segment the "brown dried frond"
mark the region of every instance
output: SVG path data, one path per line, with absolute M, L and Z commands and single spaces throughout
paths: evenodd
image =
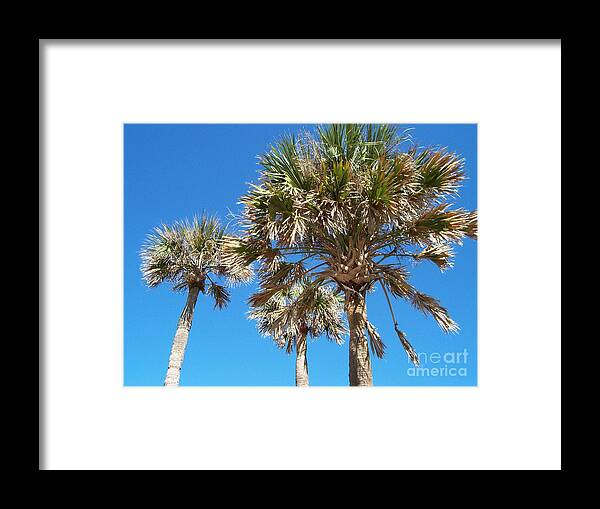
M 388 265 L 376 265 L 375 268 L 380 279 L 384 282 L 395 297 L 404 298 L 410 298 L 415 290 L 408 282 L 408 271 L 403 267 L 399 267 Z
M 454 254 L 452 247 L 448 244 L 438 244 L 427 247 L 413 257 L 417 260 L 429 260 L 439 267 L 443 271 L 453 266 L 452 261 Z
M 415 366 L 419 366 L 419 361 L 418 356 L 416 352 L 413 347 L 407 339 L 405 334 L 398 328 L 397 324 L 395 324 L 394 327 L 397 334 L 401 343 L 405 350 L 408 356 L 411 361 Z
M 258 292 L 253 294 L 249 297 L 248 301 L 251 307 L 260 307 L 264 305 L 276 294 L 281 291 L 286 289 L 286 285 L 279 285 L 268 288 L 262 290 Z
M 381 338 L 375 327 L 371 322 L 367 321 L 366 324 L 366 328 L 370 341 L 370 346 L 373 353 L 380 359 L 384 357 L 386 347 Z
M 457 324 L 450 317 L 447 310 L 440 304 L 438 300 L 416 290 L 410 299 L 414 307 L 426 314 L 430 314 L 436 321 L 442 330 L 447 333 L 450 332 L 456 332 L 460 329 Z

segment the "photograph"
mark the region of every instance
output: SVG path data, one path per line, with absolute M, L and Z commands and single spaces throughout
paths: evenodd
M 125 386 L 477 386 L 477 124 L 344 124 L 128 124 L 124 126 L 124 382 Z

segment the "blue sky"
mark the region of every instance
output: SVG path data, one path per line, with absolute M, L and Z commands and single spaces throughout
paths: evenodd
M 152 290 L 144 286 L 140 273 L 139 248 L 154 226 L 202 213 L 216 214 L 226 221 L 229 212 L 240 212 L 239 198 L 258 177 L 257 155 L 263 152 L 284 133 L 314 126 L 301 124 L 126 124 L 124 128 L 124 189 L 125 193 L 124 286 L 125 319 L 124 328 L 124 384 L 130 386 L 159 386 L 163 384 L 171 344 L 178 318 L 185 301 L 185 294 L 171 291 L 167 285 Z M 374 386 L 477 385 L 477 243 L 467 239 L 463 246 L 456 246 L 455 268 L 442 273 L 432 263 L 422 263 L 412 269 L 411 283 L 424 292 L 438 298 L 461 328 L 458 334 L 446 336 L 431 318 L 425 316 L 403 301 L 393 302 L 398 324 L 421 356 L 423 371 L 416 373 L 411 367 L 394 331 L 385 300 L 379 289 L 367 297 L 368 319 L 375 324 L 387 346 L 385 359 L 372 358 Z M 224 310 L 214 310 L 208 296 L 199 296 L 180 381 L 181 386 L 294 386 L 294 357 L 277 348 L 272 341 L 259 335 L 253 323 L 246 318 L 248 297 L 257 286 L 252 284 L 232 289 L 232 303 Z M 465 157 L 467 179 L 455 204 L 470 209 L 477 209 L 477 126 L 473 124 L 400 124 L 400 128 L 412 128 L 411 135 L 421 145 L 443 145 Z M 308 343 L 309 383 L 314 386 L 348 386 L 348 341 L 340 347 L 322 338 Z

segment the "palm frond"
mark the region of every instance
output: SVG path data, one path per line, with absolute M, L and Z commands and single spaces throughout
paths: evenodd
M 165 281 L 171 281 L 176 284 L 184 280 L 186 263 L 185 241 L 178 228 L 169 226 L 164 224 L 154 229 L 154 233 L 147 236 L 140 252 L 142 262 L 141 266 L 142 276 L 144 280 L 149 287 L 153 287 L 157 286 Z
M 388 265 L 378 265 L 377 268 L 380 279 L 387 287 L 394 296 L 400 298 L 410 298 L 414 292 L 414 288 L 408 283 L 408 272 L 405 267 Z
M 221 309 L 227 305 L 230 301 L 230 292 L 223 286 L 212 282 L 208 285 L 207 292 L 214 300 L 215 304 L 215 308 Z
M 416 291 L 411 297 L 411 301 L 414 307 L 424 313 L 432 316 L 444 332 L 457 332 L 459 329 L 458 325 L 451 319 L 446 308 L 441 305 L 438 300 L 423 293 Z
M 371 322 L 367 321 L 366 324 L 366 328 L 370 341 L 370 346 L 373 353 L 379 358 L 383 358 L 385 351 L 386 347 L 381 338 L 375 327 Z
M 278 285 L 268 288 L 264 289 L 251 295 L 248 300 L 251 307 L 255 308 L 263 306 L 269 302 L 269 300 L 276 296 L 278 293 L 286 290 L 286 285 Z
M 428 148 L 417 154 L 415 149 L 411 152 L 416 163 L 416 169 L 418 176 L 417 181 L 422 191 L 429 192 L 435 192 L 435 196 L 438 198 L 442 196 L 456 194 L 459 189 L 462 182 L 465 178 L 464 169 L 465 160 L 456 154 L 450 152 L 445 148 L 438 149 Z
M 466 236 L 472 238 L 477 238 L 477 215 L 476 211 L 470 212 L 460 209 L 450 210 L 448 204 L 442 204 L 429 209 L 414 220 L 408 227 L 406 233 L 407 237 L 415 242 L 432 243 L 455 242 L 459 242 Z
M 436 245 L 428 246 L 420 252 L 413 256 L 417 260 L 429 260 L 439 267 L 441 271 L 445 270 L 452 267 L 452 258 L 454 254 L 451 244 L 438 244 Z
M 417 352 L 415 351 L 413 347 L 407 339 L 405 334 L 400 330 L 395 323 L 394 327 L 400 341 L 408 356 L 410 360 L 415 366 L 419 366 L 419 360 Z

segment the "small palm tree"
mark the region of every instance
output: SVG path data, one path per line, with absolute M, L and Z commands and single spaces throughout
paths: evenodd
M 169 281 L 174 291 L 187 291 L 187 301 L 180 316 L 172 346 L 164 386 L 179 386 L 180 374 L 191 327 L 196 303 L 200 293 L 210 295 L 214 300 L 215 308 L 223 308 L 230 300 L 230 294 L 226 287 L 217 282 L 219 277 L 225 277 L 232 283 L 248 281 L 252 272 L 246 267 L 236 270 L 224 266 L 221 261 L 222 240 L 227 232 L 214 217 L 202 216 L 199 220 L 196 216 L 190 221 L 186 220 L 176 222 L 172 225 L 163 225 L 154 229 L 154 233 L 149 235 L 141 250 L 141 271 L 146 284 L 152 288 Z
M 388 302 L 398 338 L 412 361 L 418 364 L 418 356 L 395 320 L 389 295 L 407 300 L 417 309 L 432 316 L 444 332 L 456 332 L 458 327 L 438 300 L 423 293 L 409 283 L 410 263 L 430 260 L 443 271 L 452 266 L 453 244 L 460 244 L 465 237 L 477 238 L 477 212 L 452 207 L 452 202 L 465 178 L 463 158 L 444 148 L 410 146 L 404 151 L 402 145 L 411 140 L 392 125 L 335 124 L 317 127 L 316 134 L 302 133 L 298 136 L 287 136 L 260 157 L 261 172 L 260 179 L 241 200 L 245 207 L 241 222 L 246 231 L 243 239 L 227 239 L 226 256 L 228 265 L 241 267 L 257 261 L 261 271 L 261 292 L 266 299 L 297 279 L 308 277 L 318 285 L 332 283 L 343 292 L 350 334 L 349 357 L 349 385 L 372 385 L 372 372 L 367 335 L 373 352 L 380 358 L 386 346 L 367 319 L 366 297 L 380 285 Z M 300 259 L 279 269 L 280 260 Z
M 309 386 L 309 381 L 307 356 L 307 337 L 316 338 L 323 335 L 339 344 L 343 342 L 342 336 L 346 331 L 342 318 L 343 302 L 339 296 L 329 287 L 316 285 L 307 280 L 301 280 L 290 286 L 282 289 L 265 300 L 264 294 L 260 293 L 252 295 L 249 300 L 251 307 L 249 317 L 257 322 L 258 331 L 263 335 L 272 337 L 279 347 L 284 348 L 289 354 L 294 348 L 296 352 L 295 375 L 296 386 Z

